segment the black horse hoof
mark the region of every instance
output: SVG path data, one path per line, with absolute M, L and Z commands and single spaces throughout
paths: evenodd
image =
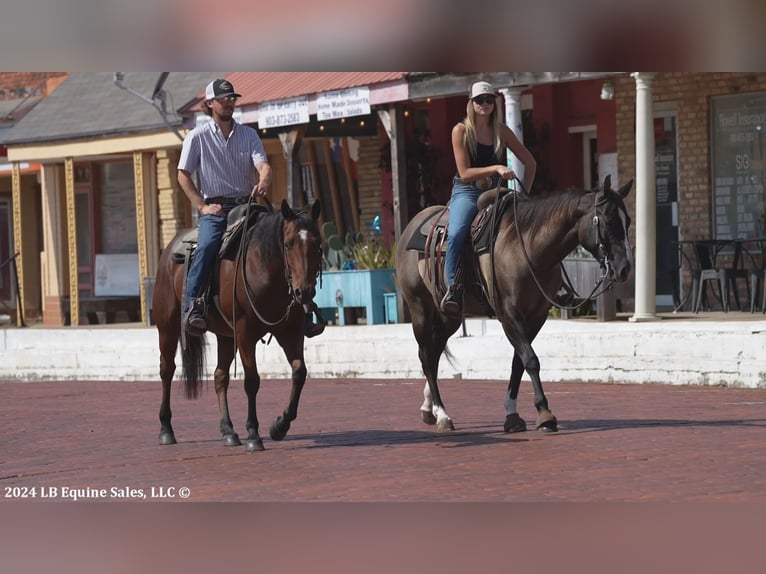
M 237 433 L 231 433 L 223 435 L 223 441 L 225 446 L 241 446 L 241 442 L 239 437 Z
M 525 432 L 527 429 L 526 422 L 516 413 L 507 416 L 504 425 L 504 432 L 509 433 Z
M 161 432 L 159 436 L 159 445 L 169 445 L 176 444 L 176 439 L 173 432 Z
M 247 452 L 255 452 L 264 451 L 265 449 L 262 439 L 258 438 L 259 439 L 250 439 L 246 440 L 245 444 Z
M 287 433 L 290 428 L 290 422 L 286 421 L 283 416 L 278 416 L 274 421 L 270 427 L 269 433 L 272 440 L 276 441 L 280 441 L 284 439 Z
M 435 425 L 437 421 L 436 417 L 429 411 L 421 410 L 421 417 L 423 422 L 428 425 Z

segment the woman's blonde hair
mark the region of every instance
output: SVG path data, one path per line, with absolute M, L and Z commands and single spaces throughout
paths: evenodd
M 471 158 L 475 159 L 477 152 L 477 140 L 475 124 L 475 113 L 473 105 L 473 101 L 469 98 L 466 109 L 466 116 L 463 121 L 465 128 L 464 142 L 469 151 Z M 503 143 L 501 137 L 501 126 L 500 115 L 497 110 L 498 106 L 497 96 L 495 96 L 495 101 L 494 108 L 490 115 L 490 123 L 493 133 L 495 156 L 499 158 L 503 150 Z

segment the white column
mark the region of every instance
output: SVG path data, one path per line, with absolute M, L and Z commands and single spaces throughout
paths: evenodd
M 632 74 L 636 83 L 636 171 L 635 175 L 636 189 L 636 252 L 634 276 L 635 280 L 635 311 L 630 321 L 650 321 L 659 319 L 656 314 L 656 190 L 655 167 L 655 145 L 653 123 L 652 92 L 651 86 L 654 74 L 637 72 Z
M 499 90 L 504 97 L 505 107 L 505 114 L 506 124 L 522 143 L 523 141 L 521 98 L 522 88 L 504 88 Z M 512 169 L 520 180 L 524 181 L 524 166 L 515 155 L 508 151 L 508 159 L 507 163 L 508 167 Z

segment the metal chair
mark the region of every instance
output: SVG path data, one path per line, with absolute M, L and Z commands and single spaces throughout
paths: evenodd
M 734 250 L 732 263 L 727 272 L 726 292 L 727 300 L 729 300 L 729 289 L 731 288 L 733 292 L 735 302 L 738 310 L 742 310 L 739 298 L 739 292 L 737 288 L 737 279 L 744 279 L 748 300 L 752 301 L 753 297 L 751 287 L 752 281 L 748 281 L 752 271 L 744 266 L 745 256 L 749 256 L 752 261 L 752 257 L 744 246 L 742 241 L 737 240 L 733 242 Z
M 728 312 L 729 308 L 728 304 L 727 289 L 728 282 L 726 269 L 720 269 L 715 266 L 714 246 L 707 242 L 693 242 L 694 256 L 694 271 L 692 289 L 693 298 L 692 309 L 694 313 L 698 313 L 702 305 L 703 296 L 706 300 L 706 281 L 717 281 L 719 285 L 722 308 L 724 312 Z

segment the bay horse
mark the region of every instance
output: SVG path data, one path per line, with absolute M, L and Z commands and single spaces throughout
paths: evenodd
M 307 373 L 304 357 L 304 304 L 310 304 L 315 294 L 317 277 L 321 269 L 321 239 L 317 223 L 321 204 L 316 200 L 308 210 L 292 210 L 284 199 L 279 210 L 268 209 L 258 215 L 254 225 L 245 226 L 237 255 L 230 259 L 220 259 L 217 271 L 217 304 L 208 306 L 207 327 L 217 337 L 217 364 L 213 377 L 220 415 L 220 428 L 225 446 L 242 445 L 230 418 L 227 396 L 230 379 L 229 369 L 238 350 L 244 371 L 244 388 L 247 398 L 247 451 L 264 451 L 256 410 L 256 397 L 261 383 L 256 362 L 256 344 L 270 332 L 282 348 L 292 371 L 292 387 L 289 402 L 283 413 L 269 427 L 272 440 L 283 440 L 296 417 L 299 401 Z M 152 310 L 159 336 L 162 397 L 159 415 L 161 426 L 159 440 L 161 445 L 176 444 L 171 421 L 170 397 L 177 348 L 182 336 L 182 308 L 185 267 L 183 260 L 184 239 L 189 236 L 189 230 L 182 230 L 171 241 L 160 257 L 154 290 Z M 184 334 L 181 353 L 185 394 L 190 399 L 199 397 L 205 362 L 205 337 Z
M 464 270 L 464 314 L 487 315 L 487 305 L 498 319 L 514 350 L 509 383 L 505 397 L 505 433 L 526 431 L 526 422 L 517 414 L 516 401 L 523 372 L 528 372 L 534 391 L 534 402 L 537 412 L 536 429 L 554 432 L 558 430 L 557 418 L 550 412 L 540 377 L 540 362 L 531 345 L 547 318 L 555 296 L 562 286 L 561 262 L 579 243 L 597 259 L 610 282 L 626 281 L 632 269 L 632 254 L 628 239 L 630 220 L 623 201 L 632 186 L 632 180 L 617 191 L 612 190 L 608 175 L 601 190 L 571 190 L 526 198 L 514 197 L 505 203 L 505 209 L 495 214 L 496 234 L 487 254 L 477 256 L 470 245 L 466 247 L 461 264 Z M 426 234 L 428 227 L 427 221 L 436 219 L 445 206 L 432 206 L 418 213 L 404 229 L 397 244 L 396 267 L 399 289 L 410 311 L 414 335 L 418 345 L 420 361 L 426 380 L 420 418 L 428 425 L 436 424 L 439 430 L 454 430 L 453 422 L 447 413 L 438 386 L 437 377 L 440 358 L 445 351 L 450 359 L 447 341 L 461 325 L 462 317 L 450 317 L 440 311 L 441 294 L 434 282 L 435 273 L 429 273 L 428 256 L 408 248 L 416 234 Z M 479 198 L 480 207 L 485 197 L 496 192 L 491 190 Z M 443 273 L 443 263 L 436 266 L 436 273 Z M 441 221 L 447 219 L 446 213 L 442 213 Z M 475 222 L 483 215 L 480 209 Z

